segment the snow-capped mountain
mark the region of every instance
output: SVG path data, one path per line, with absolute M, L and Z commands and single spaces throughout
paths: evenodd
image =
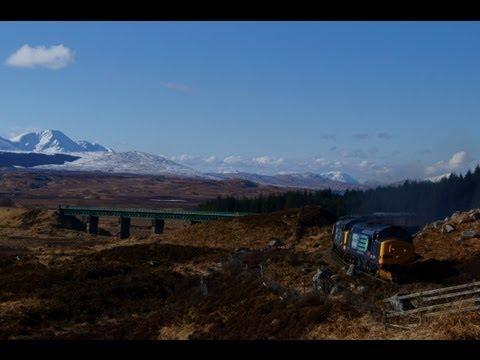
M 355 178 L 348 174 L 340 171 L 329 171 L 331 172 L 322 173 L 319 175 L 323 177 L 331 180 L 349 184 L 359 184 L 359 183 Z
M 13 151 L 17 150 L 16 146 L 13 144 L 8 140 L 1 137 L 0 138 L 0 150 L 7 151 Z
M 426 181 L 435 182 L 439 182 L 444 179 L 448 179 L 452 174 L 453 173 L 447 173 L 443 174 L 436 176 L 429 177 L 425 178 Z
M 44 169 L 75 171 L 97 171 L 111 173 L 153 174 L 154 175 L 172 175 L 192 177 L 199 177 L 203 175 L 195 170 L 176 163 L 161 156 L 136 151 L 122 152 L 102 152 L 88 152 L 70 153 L 73 155 L 80 157 L 78 160 L 66 163 L 62 165 L 42 165 L 35 168 Z
M 89 142 L 85 140 L 80 140 L 76 142 L 83 150 L 83 151 L 90 152 L 100 152 L 104 151 L 111 152 L 113 151 L 111 149 L 97 143 L 93 142 Z
M 179 164 L 164 157 L 136 151 L 122 152 L 116 152 L 102 145 L 84 140 L 77 141 L 73 140 L 59 130 L 45 130 L 45 131 L 26 133 L 9 140 L 0 138 L 0 150 L 23 153 L 25 158 L 32 157 L 38 154 L 70 154 L 75 161 L 45 163 L 35 167 L 33 161 L 27 162 L 29 166 L 41 169 L 50 169 L 72 171 L 95 171 L 111 173 L 123 173 L 165 175 L 196 177 L 208 177 L 193 169 Z
M 40 132 L 33 132 L 20 135 L 10 140 L 10 141 L 19 151 L 36 152 L 48 154 L 63 153 L 69 153 L 99 151 L 111 151 L 103 146 L 85 141 L 74 141 L 60 131 L 56 130 L 45 130 Z

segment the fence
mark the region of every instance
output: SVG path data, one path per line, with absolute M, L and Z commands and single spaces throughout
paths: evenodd
M 383 301 L 391 308 L 384 311 L 384 321 L 385 327 L 391 327 L 410 328 L 417 325 L 422 322 L 424 318 L 449 313 L 455 313 L 480 310 L 480 281 L 470 283 L 419 292 L 403 295 L 395 295 Z M 416 323 L 406 325 L 396 324 L 395 321 L 399 319 L 416 320 Z

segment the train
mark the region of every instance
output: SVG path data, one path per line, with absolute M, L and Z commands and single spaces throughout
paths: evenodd
M 384 280 L 398 281 L 416 259 L 414 247 L 411 234 L 404 227 L 387 223 L 380 221 L 378 217 L 350 217 L 342 218 L 333 225 L 332 232 L 332 249 L 337 256 L 347 263 L 354 264 L 356 268 Z

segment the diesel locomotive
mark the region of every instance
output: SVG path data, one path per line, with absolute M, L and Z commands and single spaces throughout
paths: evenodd
M 371 219 L 359 217 L 352 217 L 350 218 L 343 218 L 335 223 L 332 230 L 333 250 L 341 259 L 348 263 L 354 264 L 358 269 L 386 280 L 396 280 L 400 279 L 406 268 L 415 261 L 415 254 L 411 234 L 402 227 L 385 223 L 377 222 Z

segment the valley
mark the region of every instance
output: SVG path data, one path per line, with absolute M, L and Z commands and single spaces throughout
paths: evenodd
M 276 187 L 256 184 L 246 180 L 237 179 L 221 180 L 215 180 L 181 177 L 143 175 L 123 174 L 107 174 L 99 172 L 70 172 L 62 171 L 13 169 L 0 172 L 0 197 L 7 198 L 20 205 L 54 209 L 61 205 L 115 206 L 126 207 L 143 207 L 147 208 L 172 207 L 192 208 L 207 199 L 222 195 L 249 196 L 285 191 Z

